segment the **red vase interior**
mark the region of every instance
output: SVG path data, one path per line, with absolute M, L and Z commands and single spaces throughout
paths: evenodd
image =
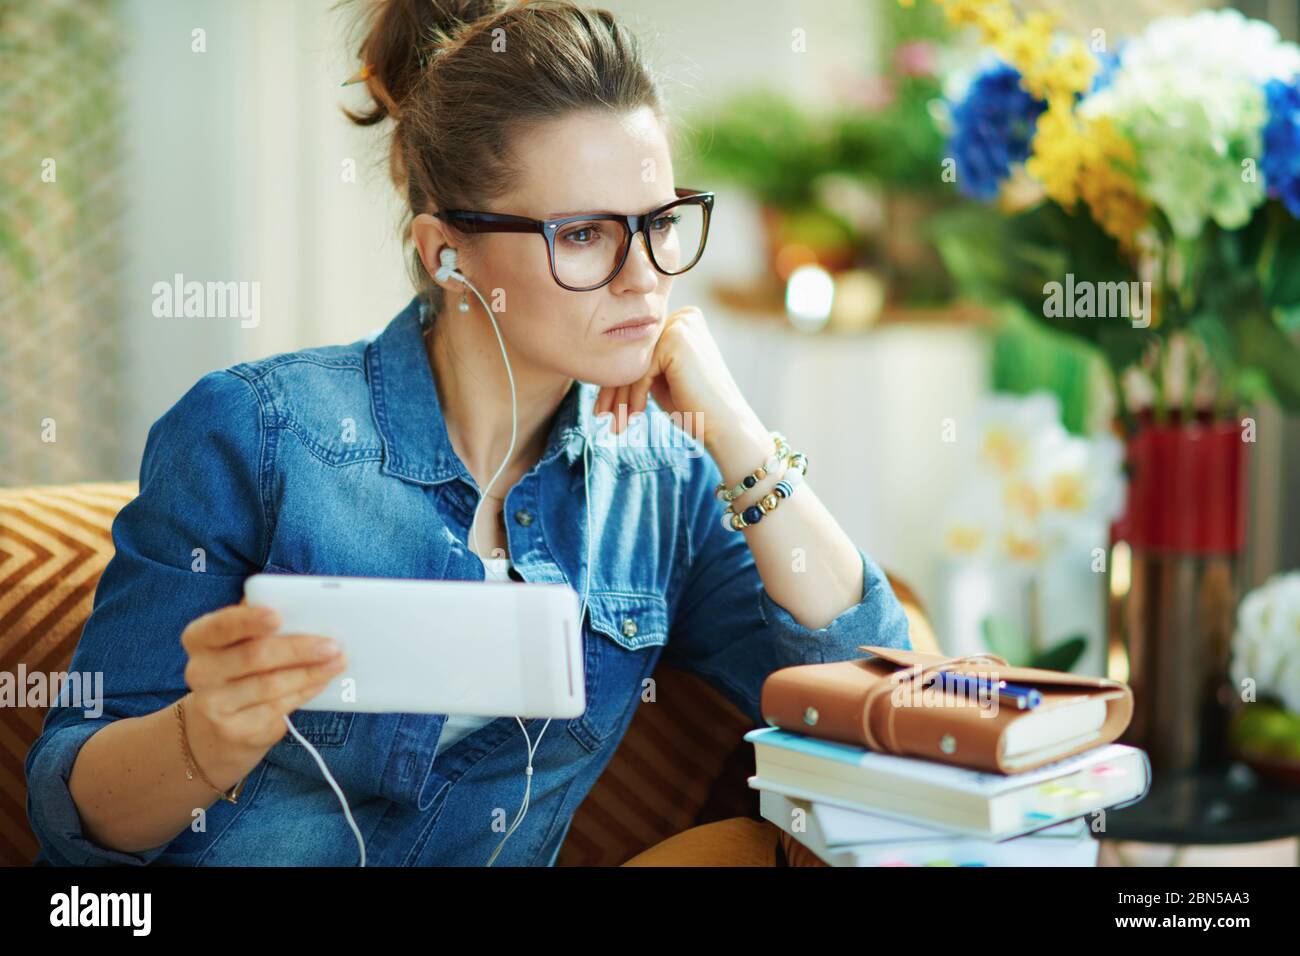
M 1130 466 L 1127 511 L 1115 524 L 1114 536 L 1135 548 L 1195 555 L 1236 554 L 1243 550 L 1245 533 L 1245 447 L 1242 426 L 1234 421 L 1167 425 L 1143 425 L 1128 441 L 1128 458 Z

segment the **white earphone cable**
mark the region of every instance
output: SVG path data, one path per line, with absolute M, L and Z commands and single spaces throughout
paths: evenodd
M 284 715 L 283 719 L 289 730 L 299 742 L 312 756 L 338 798 L 343 808 L 347 822 L 352 831 L 359 846 L 360 856 L 358 866 L 366 867 L 366 852 L 364 840 L 351 813 L 349 805 L 340 787 L 317 751 L 300 733 L 293 725 L 288 716 Z
M 467 286 L 479 300 L 492 323 L 506 368 L 510 386 L 512 403 L 512 430 L 509 448 L 504 460 L 482 492 L 471 519 L 471 534 L 474 550 L 478 554 L 477 517 L 485 497 L 511 460 L 517 439 L 517 401 L 515 383 L 502 336 L 491 309 L 473 284 L 455 269 L 456 253 L 446 248 L 440 256 L 441 266 L 437 272 L 438 279 L 453 278 Z M 347 822 L 357 841 L 360 853 L 359 867 L 366 866 L 366 850 L 364 840 L 350 810 L 345 795 L 316 749 L 302 736 L 286 714 L 283 719 L 291 733 L 312 756 L 341 803 Z M 534 753 L 551 721 L 549 717 L 535 740 L 531 740 L 521 719 L 515 716 L 526 741 L 527 760 L 525 793 L 517 815 L 485 865 L 492 866 L 506 843 L 525 817 L 530 801 Z M 584 499 L 588 507 L 586 526 L 586 562 L 582 603 L 579 618 L 579 629 L 586 614 L 591 576 L 592 538 L 590 524 L 589 450 L 591 438 L 583 431 Z
M 506 368 L 511 390 L 512 406 L 512 432 L 510 445 L 505 458 L 482 493 L 472 516 L 471 532 L 475 552 L 478 553 L 477 534 L 477 515 L 485 497 L 511 460 L 517 436 L 517 400 L 514 379 L 503 339 L 492 311 L 477 288 L 462 274 L 454 269 L 455 255 L 453 250 L 444 250 L 441 257 L 442 267 L 438 271 L 439 278 L 455 278 L 470 289 L 479 300 L 492 323 Z M 531 740 L 521 718 L 515 716 L 526 741 L 527 759 L 525 793 L 517 814 L 485 865 L 490 867 L 494 864 L 506 842 L 524 819 L 530 802 L 533 768 L 532 763 L 537 747 L 552 719 L 547 719 L 535 741 Z M 588 603 L 592 539 L 589 515 L 586 523 L 587 561 L 584 577 L 584 593 L 579 618 L 579 629 L 584 619 Z M 584 431 L 583 459 L 584 463 L 584 500 L 589 503 L 589 438 Z

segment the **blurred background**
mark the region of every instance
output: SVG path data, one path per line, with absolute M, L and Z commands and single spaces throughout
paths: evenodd
M 1272 655 L 1263 689 L 1283 716 L 1300 712 L 1300 605 L 1292 572 L 1300 567 L 1300 364 L 1295 350 L 1300 321 L 1300 191 L 1286 192 L 1300 172 L 1285 159 L 1299 117 L 1285 86 L 1300 14 L 1294 0 L 1242 2 L 1235 9 L 1277 31 L 1221 41 L 1221 59 L 1264 48 L 1280 65 L 1241 93 L 1258 115 L 1229 102 L 1224 115 L 1255 118 L 1253 128 L 1222 130 L 1193 85 L 1182 100 L 1151 104 L 1140 69 L 1170 70 L 1158 51 L 1189 50 L 1181 65 L 1211 75 L 1212 38 L 1240 21 L 1193 21 L 1203 4 L 1149 0 L 1061 3 L 1050 30 L 1035 18 L 1047 5 L 1015 3 L 1021 33 L 1000 36 L 973 13 L 955 24 L 932 0 L 753 0 L 748 4 L 608 0 L 650 47 L 682 136 L 676 182 L 718 193 L 706 258 L 676 283 L 674 307 L 699 304 L 757 413 L 810 456 L 810 481 L 853 539 L 919 594 L 948 653 L 994 650 L 1011 660 L 1121 677 L 1143 691 L 1135 733 L 1168 768 L 1205 765 L 1223 757 L 1238 688 L 1230 664 Z M 136 479 L 148 427 L 208 370 L 273 353 L 356 339 L 380 329 L 411 298 L 383 141 L 347 123 L 338 107 L 362 103 L 343 18 L 326 0 L 0 0 L 0 487 Z M 261 322 L 155 317 L 154 283 L 184 280 L 258 282 Z M 1155 282 L 1150 328 L 1051 310 L 1044 283 Z M 1056 97 L 1075 123 L 1109 116 L 1111 141 L 1086 126 L 1081 143 L 1109 143 L 1128 179 L 1102 190 L 1066 134 L 1029 145 L 1040 113 Z M 1300 766 L 1300 723 L 1282 723 L 1269 754 Z M 1256 191 L 1188 210 L 1180 200 L 1220 196 L 1222 172 Z M 1201 167 L 1171 128 L 1218 149 Z M 1067 40 L 1089 56 L 1083 80 L 1074 81 Z M 1065 169 L 1082 185 L 1072 207 Z

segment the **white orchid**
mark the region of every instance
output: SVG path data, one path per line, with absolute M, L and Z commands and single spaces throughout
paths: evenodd
M 963 444 L 965 485 L 950 499 L 943 531 L 943 549 L 952 556 L 1008 558 L 1031 563 L 1064 549 L 1083 551 L 1105 545 L 1109 523 L 1119 516 L 1125 504 L 1125 483 L 1122 475 L 1123 447 L 1119 440 L 1106 434 L 1089 437 L 1072 436 L 1060 422 L 1060 402 L 1052 393 L 1043 392 L 1022 396 L 996 394 L 985 398 L 972 419 L 972 441 Z

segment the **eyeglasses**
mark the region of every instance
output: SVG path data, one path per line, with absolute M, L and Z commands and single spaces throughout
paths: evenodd
M 679 275 L 695 265 L 704 250 L 715 193 L 680 187 L 674 190 L 678 198 L 639 216 L 592 213 L 543 220 L 511 215 L 461 210 L 448 210 L 432 214 L 466 233 L 508 232 L 541 234 L 546 240 L 551 274 L 560 287 L 573 291 L 592 291 L 612 282 L 624 265 L 634 234 L 642 234 L 653 266 L 664 275 Z

